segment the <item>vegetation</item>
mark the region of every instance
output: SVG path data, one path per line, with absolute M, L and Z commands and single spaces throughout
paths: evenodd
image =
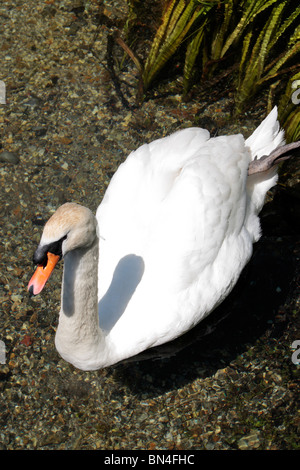
M 254 95 L 266 84 L 271 88 L 279 78 L 299 77 L 300 27 L 299 23 L 300 7 L 291 0 L 204 0 L 164 0 L 161 23 L 156 32 L 144 65 L 141 69 L 141 79 L 140 88 L 142 96 L 159 79 L 159 75 L 172 56 L 184 54 L 183 69 L 183 94 L 187 93 L 195 82 L 215 76 L 222 67 L 235 67 L 235 113 L 239 114 Z M 292 135 L 298 135 L 300 112 L 290 101 L 291 84 L 298 78 L 292 78 L 289 83 L 280 108 L 285 121 L 293 130 Z M 140 1 L 130 0 L 131 11 L 137 3 L 141 8 Z
M 293 31 L 286 42 L 284 53 L 276 54 L 275 50 L 277 43 L 283 35 L 287 33 L 289 27 L 300 14 L 300 5 L 293 11 L 284 18 L 286 4 L 291 2 L 275 2 L 268 19 L 258 35 L 254 33 L 253 27 L 247 32 L 243 40 L 242 55 L 239 68 L 238 80 L 236 96 L 236 108 L 237 112 L 241 111 L 244 105 L 258 90 L 264 83 L 272 79 L 273 81 L 282 71 L 283 65 L 291 58 L 295 57 L 300 51 L 300 25 Z
M 205 24 L 206 15 L 212 8 L 216 4 L 215 0 L 208 2 L 200 2 L 196 0 L 171 0 L 166 7 L 163 16 L 162 22 L 153 41 L 148 57 L 146 61 L 142 78 L 143 82 L 144 91 L 146 91 L 155 77 L 170 58 L 178 49 L 196 23 L 200 19 L 201 23 L 198 32 L 192 36 L 190 43 L 194 46 L 194 50 L 189 46 L 189 56 L 196 57 L 201 42 L 200 38 Z M 186 65 L 186 69 L 191 69 L 192 63 Z

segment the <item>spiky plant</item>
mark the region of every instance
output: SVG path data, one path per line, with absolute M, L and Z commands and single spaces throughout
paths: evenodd
M 256 18 L 259 15 L 271 5 L 275 3 L 278 0 L 246 0 L 242 1 L 230 0 L 225 0 L 224 5 L 223 21 L 220 23 L 219 27 L 216 28 L 211 48 L 211 58 L 215 60 L 223 58 L 230 48 L 238 42 L 243 35 L 245 30 Z
M 237 114 L 241 111 L 247 102 L 259 89 L 264 84 L 269 80 L 274 79 L 282 72 L 283 65 L 290 59 L 296 56 L 300 51 L 300 26 L 298 26 L 290 36 L 284 51 L 279 56 L 274 53 L 275 47 L 284 34 L 287 34 L 288 29 L 300 14 L 300 5 L 284 19 L 283 15 L 285 7 L 292 2 L 287 1 L 285 2 L 276 2 L 268 19 L 258 35 L 256 35 L 253 27 L 250 28 L 244 38 L 243 43 L 235 101 L 235 110 Z M 272 54 L 274 58 L 270 61 Z
M 178 49 L 196 22 L 198 18 L 207 14 L 212 7 L 216 4 L 216 0 L 207 1 L 191 0 L 170 0 L 167 4 L 163 14 L 162 22 L 156 34 L 144 67 L 144 71 L 142 76 L 144 92 L 148 89 L 153 80 L 170 58 Z
M 195 71 L 195 63 L 197 58 L 205 36 L 205 28 L 207 24 L 207 17 L 202 22 L 198 29 L 188 44 L 186 52 L 185 59 L 183 75 L 183 91 L 184 95 L 187 93 L 193 80 L 194 75 Z
M 208 18 L 202 19 L 202 23 L 195 35 L 188 45 L 185 59 L 184 76 L 184 93 L 186 93 L 191 85 L 193 74 L 193 68 L 202 45 L 202 66 L 208 76 L 211 77 L 216 68 L 219 61 L 222 60 L 228 51 L 237 45 L 245 30 L 254 20 L 260 13 L 277 0 L 255 0 L 257 1 L 249 0 L 240 1 L 234 0 L 225 0 L 218 4 L 216 8 L 212 11 Z
M 193 82 L 196 68 L 202 68 L 202 75 L 209 77 L 217 74 L 218 64 L 226 59 L 225 66 L 230 65 L 237 68 L 235 103 L 235 114 L 240 113 L 250 99 L 264 85 L 269 82 L 271 88 L 274 87 L 274 81 L 286 76 L 296 68 L 295 59 L 300 50 L 300 26 L 293 27 L 300 16 L 300 5 L 295 7 L 293 0 L 210 0 L 205 1 L 197 0 L 166 0 L 161 24 L 157 31 L 144 66 L 141 70 L 140 93 L 139 98 L 147 91 L 161 70 L 184 43 L 186 52 L 183 73 L 183 94 L 187 93 Z M 201 61 L 197 60 L 201 53 Z

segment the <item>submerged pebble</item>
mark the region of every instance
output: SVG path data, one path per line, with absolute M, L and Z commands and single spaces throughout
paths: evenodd
M 4 151 L 0 153 L 0 162 L 9 163 L 14 164 L 14 165 L 19 163 L 20 159 L 18 155 L 14 152 L 6 151 Z

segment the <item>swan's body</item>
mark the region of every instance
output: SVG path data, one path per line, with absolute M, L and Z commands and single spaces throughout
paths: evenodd
M 246 142 L 241 135 L 211 138 L 206 130 L 195 128 L 185 129 L 163 139 L 144 145 L 130 155 L 114 175 L 95 217 L 88 209 L 73 203 L 62 205 L 46 224 L 35 258 L 37 263 L 44 263 L 47 251 L 64 255 L 64 269 L 61 311 L 55 340 L 57 349 L 63 358 L 85 371 L 108 366 L 151 347 L 170 341 L 190 329 L 210 313 L 230 292 L 252 253 L 252 244 L 260 238 L 259 212 L 262 207 L 267 190 L 276 183 L 277 175 L 274 167 L 262 173 L 247 175 L 249 164 L 254 159 L 270 153 L 285 142 L 277 120 L 277 112 L 275 108 L 252 136 Z M 34 279 L 29 283 L 32 294 L 39 293 Z

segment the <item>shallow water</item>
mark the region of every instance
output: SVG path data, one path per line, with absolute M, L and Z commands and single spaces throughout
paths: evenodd
M 262 215 L 263 237 L 256 246 L 254 255 L 235 289 L 223 305 L 204 322 L 180 339 L 125 363 L 96 372 L 79 372 L 59 357 L 53 344 L 60 296 L 61 266 L 55 273 L 42 296 L 29 299 L 26 288 L 33 269 L 31 260 L 44 223 L 59 204 L 72 200 L 96 210 L 113 173 L 129 152 L 140 145 L 180 128 L 206 122 L 212 132 L 223 134 L 240 131 L 248 136 L 264 114 L 264 107 L 257 101 L 251 112 L 234 123 L 230 118 L 231 98 L 207 96 L 207 101 L 199 103 L 196 96 L 188 103 L 182 103 L 176 79 L 170 84 L 173 94 L 159 98 L 154 96 L 138 108 L 127 109 L 121 103 L 105 66 L 106 40 L 107 29 L 96 22 L 96 5 L 91 5 L 86 14 L 75 13 L 73 1 L 46 3 L 41 1 L 9 2 L 4 0 L 0 7 L 4 58 L 0 73 L 7 86 L 7 103 L 0 106 L 0 123 L 2 130 L 2 149 L 16 155 L 10 162 L 0 158 L 2 222 L 1 226 L 0 339 L 5 344 L 5 363 L 0 365 L 0 445 L 2 449 L 145 449 L 151 450 L 242 449 L 291 449 L 299 447 L 299 366 L 292 362 L 292 342 L 299 338 L 299 232 L 296 226 L 299 203 L 299 170 L 295 163 L 285 164 L 278 185 L 270 194 Z M 136 84 L 136 73 L 129 61 L 120 78 Z M 134 95 L 125 88 L 129 102 L 134 104 Z M 114 9 L 107 10 L 114 19 Z

